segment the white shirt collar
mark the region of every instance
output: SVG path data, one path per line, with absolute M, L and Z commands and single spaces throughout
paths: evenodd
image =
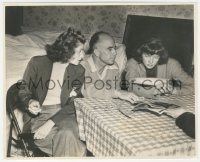
M 91 72 L 96 72 L 97 70 L 97 69 L 95 65 L 94 61 L 92 57 L 92 55 L 88 57 L 88 60 L 87 60 L 90 66 L 91 70 Z M 112 65 L 106 65 L 105 70 L 110 69 L 119 69 L 118 65 L 116 62 Z

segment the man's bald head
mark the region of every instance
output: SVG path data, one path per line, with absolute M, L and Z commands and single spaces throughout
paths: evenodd
M 114 41 L 112 37 L 110 36 L 111 35 L 105 32 L 101 31 L 99 32 L 97 32 L 94 34 L 93 35 L 91 38 L 90 42 L 89 43 L 89 47 L 90 47 L 88 51 L 89 54 L 92 54 L 93 53 L 96 46 L 98 44 L 104 43 L 106 40 L 110 40 Z
M 90 41 L 90 49 L 89 53 L 92 54 L 93 54 L 93 58 L 97 61 L 95 61 L 96 64 L 107 65 L 113 65 L 116 57 L 116 49 L 114 40 L 108 33 L 104 32 L 96 32 L 92 37 Z

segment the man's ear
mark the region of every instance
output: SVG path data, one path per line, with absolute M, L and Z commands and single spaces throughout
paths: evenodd
M 94 52 L 95 56 L 99 57 L 100 53 L 98 49 L 95 48 L 93 54 Z

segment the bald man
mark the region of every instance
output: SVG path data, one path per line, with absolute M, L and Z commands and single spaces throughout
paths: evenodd
M 116 48 L 114 40 L 108 33 L 104 32 L 97 32 L 92 36 L 90 41 L 89 44 L 90 48 L 88 51 L 90 54 L 85 59 L 82 63 L 86 71 L 85 72 L 85 83 L 83 87 L 82 88 L 82 93 L 84 97 L 92 97 L 104 99 L 114 98 L 118 98 L 129 101 L 129 102 L 133 103 L 139 99 L 134 93 L 131 93 L 126 91 L 122 91 L 120 88 L 121 81 L 120 74 L 120 70 L 118 65 L 115 61 L 116 57 Z

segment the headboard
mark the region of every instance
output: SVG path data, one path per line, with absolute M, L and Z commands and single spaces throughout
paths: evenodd
M 169 53 L 169 56 L 174 58 L 178 60 L 181 64 L 183 68 L 186 72 L 190 74 L 191 73 L 192 63 L 194 51 L 194 37 L 193 24 L 193 20 L 169 18 L 151 17 L 147 16 L 129 15 L 128 14 L 127 18 L 125 30 L 123 40 L 123 42 L 126 46 L 127 57 L 128 59 L 134 56 L 135 52 L 133 51 L 139 47 L 144 41 L 145 40 L 153 36 L 155 36 L 160 38 L 164 41 L 163 42 Z

